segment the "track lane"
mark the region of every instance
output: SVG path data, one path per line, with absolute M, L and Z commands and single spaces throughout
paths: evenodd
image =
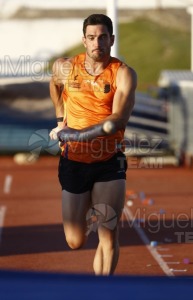
M 57 177 L 58 157 L 42 157 L 34 164 L 27 166 L 19 166 L 14 163 L 12 157 L 5 157 L 0 159 L 1 163 L 0 176 L 1 185 L 0 198 L 0 207 L 6 207 L 6 213 L 4 219 L 0 249 L 1 254 L 0 261 L 1 269 L 8 269 L 42 271 L 76 273 L 93 273 L 92 268 L 92 264 L 97 244 L 97 236 L 93 231 L 89 236 L 88 242 L 83 249 L 75 251 L 70 250 L 66 244 L 63 233 L 61 213 L 61 203 L 60 199 L 61 193 Z M 148 217 L 148 214 L 158 212 L 161 207 L 165 209 L 169 217 L 172 212 L 173 203 L 176 203 L 175 210 L 178 214 L 183 211 L 184 206 L 183 203 L 185 196 L 187 213 L 191 207 L 192 177 L 192 171 L 188 169 L 165 168 L 160 170 L 128 169 L 127 184 L 127 189 L 133 189 L 138 195 L 142 190 L 149 196 L 155 199 L 155 204 L 151 206 L 144 206 L 139 199 L 133 200 L 133 206 L 130 208 L 135 218 L 139 217 L 136 213 L 140 208 L 144 216 Z M 117 267 L 116 274 L 135 275 L 157 275 L 166 276 L 155 259 L 148 250 L 134 228 L 128 225 L 128 216 L 124 216 L 120 222 L 120 259 Z M 193 274 L 193 270 L 192 263 L 186 265 L 182 264 L 183 256 L 189 257 L 191 263 L 193 261 L 192 252 L 192 243 L 185 243 L 185 241 L 178 243 L 171 241 L 171 235 L 173 236 L 175 228 L 161 228 L 157 234 L 150 232 L 149 228 L 143 225 L 143 229 L 149 240 L 150 241 L 156 237 L 160 243 L 159 247 L 168 248 L 167 253 L 159 252 L 165 262 L 180 262 L 177 267 L 172 265 L 171 268 L 182 270 L 186 268 L 187 272 L 182 275 L 189 275 Z M 8 194 L 4 192 L 5 176 L 8 174 L 12 176 L 11 188 Z M 183 230 L 188 233 L 192 228 L 191 222 L 188 227 Z M 171 183 L 167 186 L 168 176 Z M 170 254 L 174 255 L 171 257 L 162 256 Z M 175 272 L 175 276 L 183 274 Z M 164 237 L 169 240 L 164 242 Z M 181 235 L 181 239 L 186 238 Z M 191 213 L 189 217 L 191 220 Z

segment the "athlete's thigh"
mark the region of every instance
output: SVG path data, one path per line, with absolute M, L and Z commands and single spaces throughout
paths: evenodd
M 116 214 L 118 219 L 120 218 L 124 205 L 125 195 L 125 191 L 126 183 L 125 179 L 117 179 L 119 180 L 115 180 L 104 182 L 96 182 L 93 187 L 92 194 L 92 204 L 94 208 L 97 207 L 102 209 L 104 208 L 105 209 L 104 205 L 106 205 L 106 208 L 109 209 L 109 213 L 114 211 Z
M 85 230 L 86 224 L 86 215 L 89 209 L 90 205 L 90 193 L 89 191 L 84 193 L 78 194 L 71 193 L 63 189 L 62 194 L 62 212 L 64 229 L 70 233 L 70 231 L 81 230 Z

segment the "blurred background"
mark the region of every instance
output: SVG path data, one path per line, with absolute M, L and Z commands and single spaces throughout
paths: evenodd
M 90 274 L 97 241 L 95 231 L 89 238 L 88 244 L 77 252 L 70 251 L 65 242 L 61 217 L 61 192 L 57 176 L 59 150 L 57 142 L 49 141 L 49 131 L 56 126 L 55 113 L 49 93 L 49 84 L 53 61 L 60 56 L 69 57 L 84 51 L 81 41 L 83 20 L 89 15 L 95 13 L 104 13 L 113 19 L 116 43 L 112 49 L 112 56 L 116 56 L 135 69 L 138 75 L 138 83 L 135 106 L 126 128 L 125 135 L 129 174 L 127 184 L 124 212 L 120 224 L 120 237 L 121 253 L 117 273 L 123 275 L 180 276 L 185 277 L 193 274 L 192 227 L 193 229 L 192 186 L 193 146 L 193 32 L 193 0 L 70 0 L 0 0 L 0 186 L 0 294 L 6 294 L 4 299 L 22 299 L 27 295 L 26 299 L 39 299 L 39 295 L 44 295 L 50 300 L 55 286 L 59 296 L 68 294 L 70 299 L 84 292 L 84 297 L 98 299 L 98 295 L 117 299 L 123 289 L 134 298 L 153 299 L 170 295 L 176 299 L 183 299 L 192 294 L 192 283 L 175 281 L 166 282 L 162 293 L 158 292 L 163 285 L 163 281 L 156 282 L 155 277 L 142 283 L 137 276 L 135 281 L 126 282 L 121 277 L 122 286 L 117 285 L 111 279 L 100 285 L 90 287 L 88 277 L 80 281 L 80 277 L 63 278 L 58 282 L 59 276 L 43 278 L 16 274 L 5 274 L 2 270 L 18 270 L 56 272 L 75 274 Z M 33 285 L 37 278 L 38 285 Z M 103 289 L 107 287 L 108 292 Z
M 84 51 L 81 41 L 83 20 L 91 13 L 104 13 L 110 16 L 114 23 L 114 32 L 116 36 L 116 42 L 111 54 L 118 57 L 136 70 L 138 74 L 138 86 L 136 96 L 136 104 L 124 135 L 127 142 L 126 155 L 131 156 L 146 156 L 153 157 L 162 156 L 167 161 L 178 166 L 182 164 L 192 164 L 193 150 L 193 136 L 191 131 L 193 126 L 193 80 L 191 50 L 191 37 L 192 33 L 191 22 L 193 11 L 193 0 L 137 0 L 133 1 L 119 0 L 86 0 L 81 2 L 77 0 L 68 1 L 64 0 L 0 0 L 0 38 L 1 42 L 0 53 L 0 154 L 16 155 L 20 153 L 26 154 L 32 160 L 42 154 L 57 155 L 59 151 L 58 144 L 49 140 L 49 131 L 56 125 L 54 109 L 49 96 L 49 83 L 52 64 L 55 58 L 62 56 L 71 56 Z

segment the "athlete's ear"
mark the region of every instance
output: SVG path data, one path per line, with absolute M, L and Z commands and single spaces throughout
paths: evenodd
M 115 35 L 113 35 L 110 37 L 111 41 L 111 46 L 113 46 L 115 39 Z
M 86 39 L 83 35 L 82 40 L 83 44 L 86 49 Z

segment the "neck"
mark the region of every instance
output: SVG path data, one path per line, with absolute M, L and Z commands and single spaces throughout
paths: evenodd
M 86 52 L 85 61 L 85 68 L 88 73 L 94 76 L 101 74 L 103 71 L 108 65 L 111 58 L 110 56 L 105 57 L 102 61 L 96 61 L 89 57 L 87 53 Z

